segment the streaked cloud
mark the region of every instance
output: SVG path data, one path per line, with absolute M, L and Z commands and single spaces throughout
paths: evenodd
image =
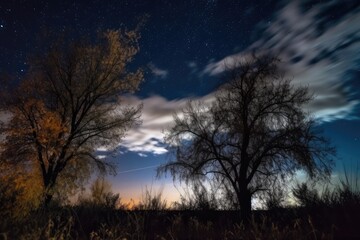
M 163 79 L 167 77 L 168 73 L 168 71 L 164 69 L 162 69 L 158 67 L 154 64 L 150 62 L 148 65 L 147 65 L 150 70 L 154 75 Z
M 283 62 L 281 67 L 286 71 L 288 76 L 294 77 L 293 84 L 309 86 L 309 90 L 316 96 L 313 102 L 308 108 L 319 120 L 328 122 L 340 119 L 354 119 L 354 113 L 359 106 L 359 100 L 353 98 L 356 93 L 353 89 L 349 89 L 347 82 L 353 80 L 349 76 L 350 71 L 359 71 L 360 51 L 360 4 L 350 1 L 327 1 L 315 4 L 310 8 L 307 1 L 291 1 L 277 12 L 271 24 L 264 27 L 262 37 L 244 51 L 233 55 L 227 56 L 221 60 L 207 65 L 203 71 L 207 75 L 214 76 L 224 72 L 225 68 L 233 65 L 238 59 L 247 58 L 255 49 L 257 53 L 268 52 L 278 55 Z M 338 10 L 342 14 L 333 14 Z
M 283 62 L 281 66 L 293 80 L 294 85 L 308 85 L 310 92 L 314 93 L 315 99 L 306 109 L 322 122 L 328 122 L 340 119 L 351 119 L 355 117 L 354 113 L 359 106 L 359 101 L 353 96 L 357 93 L 346 87 L 351 79 L 347 74 L 353 70 L 358 71 L 360 59 L 360 15 L 359 5 L 342 7 L 342 13 L 333 19 L 327 19 L 332 16 L 326 12 L 340 7 L 335 5 L 344 3 L 339 1 L 324 2 L 316 4 L 309 9 L 303 1 L 294 1 L 283 6 L 274 16 L 270 24 L 263 27 L 263 32 L 259 39 L 242 52 L 228 56 L 217 62 L 210 63 L 203 69 L 201 77 L 216 76 L 222 73 L 239 59 L 246 59 L 251 57 L 251 53 L 255 50 L 260 53 L 267 52 L 279 55 Z M 129 151 L 137 152 L 140 156 L 145 157 L 149 154 L 159 155 L 167 152 L 164 142 L 164 131 L 173 124 L 173 114 L 179 113 L 190 99 L 202 100 L 206 105 L 214 99 L 214 92 L 205 96 L 196 98 L 186 98 L 175 100 L 169 100 L 160 96 L 153 96 L 143 99 L 134 96 L 126 97 L 125 102 L 131 105 L 143 104 L 142 117 L 142 124 L 130 130 L 120 145 Z M 168 72 L 150 63 L 149 67 L 154 74 L 165 79 Z M 191 71 L 197 70 L 198 65 L 194 62 L 188 62 L 187 65 Z

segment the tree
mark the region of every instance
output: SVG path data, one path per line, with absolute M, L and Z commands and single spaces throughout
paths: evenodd
M 40 172 L 32 172 L 25 170 L 29 168 L 28 166 L 24 166 L 20 164 L 11 165 L 0 164 L 0 217 L 5 220 L 16 219 L 21 219 L 25 217 L 33 210 L 39 207 L 42 193 L 41 183 L 39 175 Z
M 111 184 L 102 177 L 98 177 L 98 178 L 94 180 L 90 187 L 90 194 L 89 196 L 84 198 L 80 196 L 79 199 L 78 203 L 81 205 L 87 205 L 101 207 L 109 208 L 113 209 L 117 208 L 120 203 L 120 201 L 119 194 L 116 194 L 112 192 L 112 188 Z
M 331 157 L 335 154 L 334 149 L 325 138 L 320 135 L 313 119 L 305 112 L 303 107 L 310 102 L 311 98 L 306 87 L 296 87 L 280 73 L 278 59 L 267 56 L 255 57 L 251 60 L 240 61 L 226 71 L 225 78 L 226 82 L 220 87 L 215 96 L 215 100 L 209 105 L 200 102 L 190 101 L 181 114 L 174 116 L 174 125 L 169 130 L 165 138 L 176 158 L 166 163 L 158 169 L 160 174 L 169 171 L 174 178 L 178 177 L 187 181 L 207 177 L 229 190 L 236 203 L 235 209 L 240 208 L 242 220 L 247 221 L 251 213 L 251 200 L 254 194 L 267 189 L 275 181 L 284 181 L 301 169 L 305 170 L 311 178 L 327 178 L 331 171 L 333 162 Z
M 127 66 L 139 50 L 138 43 L 139 35 L 137 31 L 105 31 L 94 44 L 82 41 L 66 44 L 58 43 L 52 44 L 47 52 L 33 61 L 28 74 L 17 87 L 8 88 L 6 92 L 1 94 L 3 103 L 2 110 L 9 118 L 2 122 L 1 130 L 5 138 L 1 143 L 0 154 L 0 161 L 12 164 L 25 163 L 24 171 L 40 171 L 44 193 L 43 202 L 46 206 L 53 197 L 56 186 L 61 183 L 65 186 L 76 185 L 76 180 L 88 177 L 92 171 L 94 166 L 102 172 L 112 169 L 112 165 L 104 159 L 97 158 L 96 149 L 103 147 L 114 150 L 128 128 L 138 122 L 141 106 L 134 107 L 122 106 L 121 95 L 135 91 L 144 77 L 141 70 L 132 73 L 127 70 Z

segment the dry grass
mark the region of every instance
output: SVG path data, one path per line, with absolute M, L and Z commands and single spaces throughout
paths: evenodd
M 3 233 L 3 239 L 87 239 L 96 240 L 105 239 L 109 240 L 116 239 L 227 239 L 321 239 L 338 239 L 342 237 L 360 237 L 355 231 L 345 232 L 338 223 L 332 223 L 325 219 L 319 219 L 319 215 L 312 216 L 299 214 L 295 216 L 286 215 L 282 218 L 273 219 L 270 213 L 255 213 L 248 226 L 234 220 L 224 222 L 223 219 L 231 215 L 237 215 L 233 212 L 219 211 L 210 212 L 194 211 L 189 212 L 173 211 L 93 211 L 93 209 L 81 209 L 63 210 L 48 215 L 44 214 L 34 214 L 32 219 L 29 219 L 21 224 L 17 224 Z M 343 216 L 338 216 L 343 221 L 350 221 Z M 319 224 L 321 220 L 327 223 Z M 213 217 L 214 213 L 217 217 Z
M 103 205 L 83 204 L 72 207 L 59 207 L 47 211 L 41 210 L 34 212 L 26 218 L 19 220 L 10 219 L 1 221 L 0 228 L 0 239 L 89 239 L 93 240 L 138 239 L 228 239 L 280 239 L 360 239 L 360 232 L 357 225 L 357 220 L 360 213 L 360 190 L 352 186 L 349 181 L 343 181 L 339 186 L 331 191 L 328 189 L 321 194 L 308 187 L 299 186 L 299 195 L 301 203 L 299 207 L 277 208 L 266 211 L 254 211 L 253 216 L 249 224 L 245 225 L 238 220 L 239 212 L 235 211 L 197 210 L 172 210 L 166 209 L 166 203 L 163 199 L 161 192 L 155 194 L 147 190 L 139 205 L 132 210 L 120 210 Z

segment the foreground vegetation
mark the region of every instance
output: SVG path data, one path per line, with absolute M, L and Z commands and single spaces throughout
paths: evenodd
M 80 201 L 78 205 L 62 207 L 53 206 L 47 210 L 38 210 L 21 219 L 14 219 L 10 217 L 5 221 L 1 221 L 0 231 L 2 239 L 90 239 L 94 240 L 107 239 L 356 239 L 360 238 L 360 232 L 357 226 L 357 220 L 360 213 L 360 192 L 358 188 L 350 185 L 349 182 L 343 182 L 337 187 L 332 190 L 325 188 L 321 193 L 305 184 L 299 185 L 293 189 L 293 193 L 299 205 L 291 207 L 285 207 L 274 203 L 273 198 L 268 205 L 269 210 L 261 210 L 253 211 L 250 222 L 245 226 L 239 219 L 239 212 L 234 210 L 217 210 L 210 208 L 203 210 L 201 206 L 212 206 L 208 197 L 197 198 L 197 205 L 181 203 L 176 204 L 172 209 L 166 208 L 166 203 L 160 194 L 151 195 L 151 192 L 147 191 L 142 201 L 130 210 L 123 209 L 126 206 L 114 202 L 115 195 L 111 195 L 112 201 L 99 201 L 100 198 L 94 195 L 89 199 Z
M 300 209 L 284 209 L 269 212 L 255 211 L 252 219 L 247 227 L 236 220 L 238 212 L 234 211 L 170 211 L 129 211 L 75 207 L 54 210 L 48 213 L 44 212 L 37 212 L 27 218 L 15 223 L 3 223 L 3 239 L 336 239 L 359 238 L 360 234 L 356 228 L 359 209 L 355 212 L 349 209 L 345 211 L 341 208 L 333 209 L 320 209 L 311 213 Z

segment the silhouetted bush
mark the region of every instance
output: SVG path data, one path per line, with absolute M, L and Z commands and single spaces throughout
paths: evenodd
M 145 191 L 142 195 L 139 203 L 133 206 L 133 210 L 147 210 L 156 211 L 163 210 L 167 209 L 167 202 L 163 197 L 162 195 L 163 193 L 161 189 L 157 192 L 153 192 L 152 188 L 148 189 L 146 186 Z
M 319 208 L 342 208 L 345 210 L 357 208 L 358 210 L 360 207 L 360 187 L 358 183 L 358 175 L 353 176 L 349 176 L 345 170 L 344 173 L 344 177 L 339 179 L 339 183 L 335 186 L 327 185 L 324 186 L 321 191 L 313 185 L 307 184 L 308 183 L 297 184 L 292 190 L 293 195 L 296 201 L 299 205 L 308 209 Z
M 121 203 L 119 194 L 116 194 L 112 192 L 111 188 L 111 184 L 104 179 L 105 178 L 97 178 L 92 184 L 90 187 L 90 195 L 86 196 L 80 196 L 77 204 L 81 206 L 95 207 L 100 208 L 98 207 L 113 209 L 120 208 L 124 208 L 125 206 Z
M 191 185 L 191 190 L 187 189 L 186 193 L 181 195 L 179 201 L 174 202 L 174 206 L 173 204 L 174 209 L 179 210 L 215 210 L 220 208 L 220 204 L 218 199 L 216 197 L 216 192 L 212 191 L 212 189 L 206 189 L 206 187 L 200 183 L 196 183 Z

